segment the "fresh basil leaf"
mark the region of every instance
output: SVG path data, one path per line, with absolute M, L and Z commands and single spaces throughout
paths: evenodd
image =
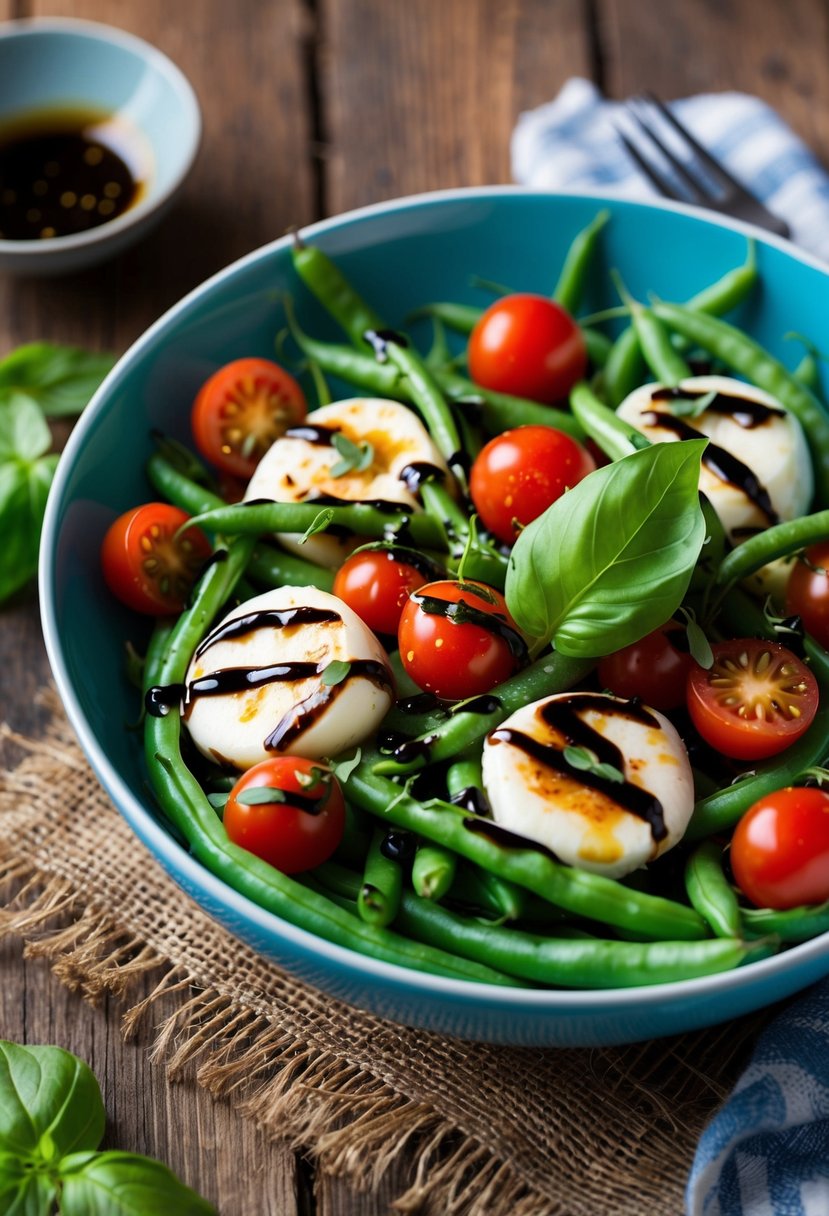
M 92 1154 L 76 1154 L 65 1159 L 61 1164 L 61 1216 L 158 1216 L 162 1213 L 178 1216 L 216 1216 L 215 1208 L 183 1183 L 163 1163 L 135 1154 L 117 1151 Z
M 77 415 L 82 411 L 115 361 L 113 355 L 89 352 L 78 348 L 39 342 L 21 346 L 0 361 L 0 401 L 13 393 L 26 396 L 38 405 L 48 417 L 57 418 Z
M 617 768 L 609 763 L 600 761 L 598 755 L 587 747 L 569 745 L 563 749 L 563 757 L 570 767 L 577 770 L 590 772 L 609 781 L 620 783 L 625 781 L 624 774 Z
M 558 652 L 573 657 L 598 657 L 627 646 L 670 619 L 683 599 L 705 536 L 705 524 L 699 502 L 698 484 L 701 455 L 707 439 L 650 445 L 588 475 L 523 530 L 514 546 L 506 576 L 506 604 L 518 627 L 534 640 L 535 653 L 552 640 Z
M 280 788 L 267 786 L 256 786 L 242 791 L 236 795 L 236 801 L 243 805 L 256 805 L 272 803 L 285 803 L 289 800 L 286 792 Z
M 51 433 L 42 412 L 35 402 L 24 396 L 16 393 L 0 400 L 0 461 L 18 460 L 29 461 L 40 457 L 51 446 Z
M 333 478 L 337 478 L 351 471 L 361 472 L 369 468 L 374 458 L 374 451 L 372 445 L 366 441 L 355 444 L 339 431 L 332 434 L 332 444 L 342 458 L 330 468 L 330 474 Z
M 321 680 L 323 684 L 328 687 L 332 687 L 342 682 L 348 677 L 351 667 L 351 663 L 343 660 L 334 660 L 326 665 L 321 674 Z
M 0 463 L 0 535 L 3 539 L 0 549 L 0 602 L 4 601 L 33 577 L 37 569 L 39 541 L 46 502 L 57 462 L 57 455 L 50 455 L 33 461 L 11 460 Z
M 659 404 L 667 404 L 670 413 L 677 417 L 694 419 L 698 417 L 708 409 L 718 395 L 718 390 L 713 389 L 708 392 L 697 397 L 676 397 L 665 403 Z
M 11 1153 L 0 1152 L 0 1211 L 5 1216 L 52 1216 L 57 1192 L 55 1184 L 48 1175 L 32 1169 L 31 1162 Z
M 97 1148 L 104 1133 L 105 1113 L 98 1082 L 86 1064 L 71 1053 L 53 1046 L 23 1046 L 0 1040 L 0 1148 L 45 1163 L 51 1163 L 76 1150 Z

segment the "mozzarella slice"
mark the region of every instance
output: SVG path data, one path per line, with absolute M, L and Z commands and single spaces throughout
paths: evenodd
M 638 387 L 619 405 L 618 414 L 654 442 L 677 441 L 689 427 L 712 440 L 704 455 L 699 488 L 707 495 L 734 546 L 773 523 L 793 519 L 807 512 L 814 492 L 812 463 L 799 421 L 775 399 L 760 389 L 730 377 L 714 375 L 695 377 L 682 381 L 677 390 L 667 390 L 657 383 Z M 757 590 L 779 595 L 789 571 L 788 562 L 776 562 L 766 567 L 752 580 Z M 714 392 L 718 395 L 699 416 L 679 416 L 679 403 L 671 399 L 673 391 L 690 401 Z M 725 453 L 725 459 L 718 459 L 718 449 Z
M 486 738 L 483 755 L 483 780 L 496 824 L 547 847 L 561 860 L 575 866 L 617 879 L 648 863 L 676 844 L 685 832 L 694 804 L 693 778 L 685 747 L 669 720 L 651 708 L 605 694 L 576 692 L 556 695 L 520 708 Z M 570 745 L 585 756 L 589 751 L 623 775 L 624 782 L 610 780 L 570 765 L 562 753 Z
M 337 597 L 311 587 L 284 587 L 262 594 L 233 609 L 206 637 L 191 660 L 184 685 L 184 721 L 197 748 L 212 761 L 244 770 L 272 755 L 288 753 L 315 759 L 335 755 L 355 745 L 375 730 L 393 701 L 393 682 L 387 655 L 374 635 L 353 611 Z M 344 677 L 329 685 L 323 678 L 326 668 L 333 662 L 349 664 L 349 669 L 335 668 L 331 671 Z
M 246 490 L 245 500 L 266 499 L 283 502 L 304 502 L 328 496 L 350 501 L 379 500 L 403 505 L 410 511 L 422 510 L 416 498 L 407 485 L 407 471 L 419 465 L 435 466 L 448 478 L 448 467 L 418 417 L 407 407 L 392 400 L 355 398 L 329 404 L 310 413 L 305 426 L 298 426 L 274 442 L 259 464 Z M 357 538 L 317 534 L 301 545 L 297 534 L 278 534 L 281 545 L 320 565 L 336 567 L 361 540 Z M 365 470 L 352 469 L 338 477 L 331 472 L 342 459 L 331 439 L 337 432 L 359 447 L 363 443 L 371 444 L 372 460 Z

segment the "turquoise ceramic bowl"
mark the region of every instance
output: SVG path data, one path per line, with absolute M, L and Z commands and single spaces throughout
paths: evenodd
M 137 202 L 117 218 L 85 232 L 59 237 L 30 240 L 0 240 L 0 271 L 24 274 L 57 274 L 77 270 L 114 255 L 146 233 L 165 213 L 191 169 L 201 138 L 201 116 L 195 93 L 181 71 L 155 47 L 132 35 L 108 26 L 79 20 L 43 18 L 0 23 L 0 127 L 30 112 L 88 109 L 112 115 L 139 170 L 144 183 Z
M 244 355 L 272 356 L 275 333 L 282 323 L 280 292 L 294 292 L 300 323 L 313 332 L 330 333 L 330 326 L 293 275 L 288 237 L 250 255 L 205 283 L 158 321 L 118 363 L 83 416 L 61 461 L 48 508 L 42 544 L 41 583 L 45 636 L 57 684 L 74 728 L 103 785 L 134 830 L 187 893 L 239 937 L 320 989 L 391 1019 L 463 1037 L 518 1044 L 583 1045 L 618 1043 L 688 1030 L 738 1016 L 792 993 L 829 972 L 829 935 L 722 976 L 641 989 L 593 992 L 508 990 L 432 977 L 375 961 L 320 940 L 253 905 L 199 865 L 162 827 L 147 796 L 140 742 L 124 725 L 135 718 L 136 698 L 124 677 L 124 639 L 142 640 L 135 618 L 116 604 L 103 585 L 98 563 L 98 546 L 109 523 L 122 511 L 151 497 L 142 472 L 153 426 L 187 439 L 189 408 L 199 384 L 220 364 Z M 443 193 L 383 204 L 315 225 L 305 234 L 335 257 L 362 292 L 396 325 L 417 305 L 433 299 L 480 300 L 468 283 L 473 273 L 526 290 L 549 291 L 572 235 L 607 205 L 613 214 L 603 236 L 605 266 L 618 267 L 632 293 L 684 299 L 745 258 L 747 233 L 756 236 L 763 285 L 740 319 L 758 338 L 792 363 L 800 352 L 781 338 L 790 329 L 815 334 L 815 320 L 829 311 L 829 278 L 825 269 L 785 244 L 739 226 L 711 220 L 689 209 L 495 188 Z M 596 273 L 590 306 L 610 302 L 606 273 Z

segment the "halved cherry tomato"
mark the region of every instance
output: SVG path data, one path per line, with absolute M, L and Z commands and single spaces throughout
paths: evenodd
M 101 556 L 103 576 L 110 590 L 127 606 L 141 613 L 158 616 L 181 612 L 185 606 L 192 587 L 212 550 L 208 538 L 197 528 L 191 528 L 177 536 L 178 531 L 191 517 L 178 508 L 164 502 L 153 502 L 136 507 L 122 514 L 109 528 L 102 543 Z
M 796 655 L 778 643 L 756 639 L 738 639 L 717 643 L 712 647 L 714 662 L 709 671 L 694 663 L 688 678 L 687 705 L 691 718 L 700 735 L 723 754 L 736 759 L 755 760 L 777 754 L 803 735 L 813 720 L 818 706 L 819 695 L 817 683 L 812 673 Z
M 334 579 L 333 593 L 349 605 L 374 632 L 396 636 L 401 615 L 411 593 L 422 587 L 434 577 L 434 573 L 425 574 L 422 569 L 396 555 L 393 549 L 374 549 L 357 552 L 347 558 L 340 567 Z
M 484 694 L 514 673 L 526 658 L 526 646 L 509 614 L 503 595 L 483 583 L 465 581 L 441 580 L 422 587 L 409 598 L 401 617 L 398 636 L 401 661 L 407 673 L 420 688 L 448 701 Z
M 330 858 L 342 839 L 345 821 L 344 799 L 337 779 L 325 766 L 313 760 L 287 755 L 265 760 L 245 772 L 233 787 L 224 810 L 224 826 L 231 841 L 259 857 L 284 873 L 291 874 L 314 868 Z
M 504 543 L 513 543 L 521 528 L 539 516 L 566 491 L 595 469 L 595 462 L 586 449 L 564 432 L 542 425 L 527 425 L 503 432 L 488 442 L 473 463 L 470 475 L 470 492 L 475 508 L 486 528 Z
M 303 420 L 308 410 L 302 388 L 291 375 L 277 364 L 261 358 L 242 358 L 227 364 L 212 375 L 200 389 L 193 406 L 191 422 L 195 443 L 202 455 L 223 472 L 248 480 L 265 452 L 290 427 Z
M 687 641 L 683 627 L 677 621 L 670 621 L 665 626 L 650 633 L 636 642 L 600 659 L 597 670 L 600 684 L 618 696 L 628 699 L 639 697 L 644 703 L 664 712 L 685 705 L 687 678 L 694 664 L 687 647 Z
M 788 787 L 768 794 L 753 805 L 738 823 L 731 845 L 731 866 L 737 885 L 756 906 L 782 909 L 829 900 L 829 793 L 815 787 Z
M 484 387 L 550 404 L 565 398 L 575 383 L 584 376 L 587 366 L 587 351 L 581 331 L 571 316 L 555 302 L 541 295 L 521 293 L 505 296 L 493 303 L 478 320 L 470 336 L 468 348 L 468 363 L 471 378 Z
M 786 612 L 791 615 L 798 615 L 807 631 L 823 647 L 829 649 L 829 540 L 809 548 L 792 566 L 786 589 Z

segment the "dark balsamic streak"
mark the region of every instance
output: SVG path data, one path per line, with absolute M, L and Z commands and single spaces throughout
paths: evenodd
M 558 856 L 548 847 L 540 843 L 506 829 L 495 823 L 487 820 L 468 818 L 463 821 L 465 829 L 488 838 L 494 843 L 505 848 L 530 850 L 541 853 L 549 857 L 558 864 L 563 864 Z
M 764 424 L 772 417 L 785 417 L 785 411 L 756 401 L 718 391 L 711 401 L 705 407 L 705 412 L 731 417 L 740 426 L 745 429 L 753 429 Z M 651 393 L 651 402 L 668 402 L 672 400 L 698 400 L 709 395 L 711 390 L 697 389 L 688 390 L 681 387 L 670 387 L 664 386 Z
M 414 835 L 410 832 L 398 829 L 391 829 L 386 835 L 380 845 L 379 851 L 383 857 L 401 864 L 405 864 L 412 860 L 415 852 L 416 843 Z
M 284 438 L 300 439 L 317 446 L 332 446 L 334 435 L 340 433 L 341 427 L 330 427 L 309 423 L 304 423 L 287 429 L 284 434 Z
M 445 479 L 444 470 L 432 463 L 426 461 L 409 463 L 401 471 L 398 476 L 411 494 L 416 495 L 424 482 L 430 481 L 439 483 Z
M 207 635 L 196 650 L 194 657 L 198 658 L 208 649 L 220 641 L 248 636 L 262 628 L 281 629 L 304 625 L 335 623 L 342 620 L 340 614 L 331 610 L 308 606 L 298 606 L 284 609 L 265 609 L 236 617 L 219 625 Z
M 414 593 L 411 598 L 428 614 L 441 616 L 457 624 L 471 623 L 502 639 L 508 646 L 511 654 L 519 663 L 524 664 L 528 659 L 528 651 L 526 643 L 517 630 L 510 626 L 502 615 L 486 613 L 472 605 L 462 597 L 456 601 L 447 601 L 436 597 Z
M 484 791 L 478 786 L 470 785 L 451 796 L 450 802 L 475 815 L 488 819 L 492 818 L 492 810 L 488 799 Z

